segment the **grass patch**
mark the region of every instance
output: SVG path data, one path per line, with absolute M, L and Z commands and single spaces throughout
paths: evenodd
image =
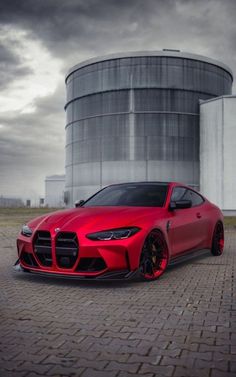
M 26 208 L 0 208 L 0 227 L 7 227 L 20 226 L 26 223 L 30 220 L 36 217 L 52 212 L 59 210 L 58 208 L 30 208 L 24 207 Z
M 235 228 L 236 230 L 236 216 L 226 216 L 228 217 L 224 217 L 224 224 L 225 228 Z

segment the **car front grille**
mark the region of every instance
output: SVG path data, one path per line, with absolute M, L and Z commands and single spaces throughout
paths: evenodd
M 78 257 L 78 241 L 76 233 L 70 232 L 60 232 L 57 236 L 55 246 L 56 260 L 58 267 L 63 268 L 72 268 L 75 264 Z
M 37 231 L 34 240 L 34 251 L 40 263 L 44 266 L 48 267 L 52 266 L 52 250 L 51 237 L 50 232 L 46 231 Z
M 37 231 L 34 238 L 34 244 L 33 244 L 35 256 L 41 265 L 47 267 L 52 267 L 53 263 L 53 256 L 55 252 L 55 258 L 56 264 L 58 268 L 69 269 L 76 267 L 76 272 L 98 272 L 103 270 L 107 268 L 105 261 L 100 257 L 91 257 L 86 258 L 84 257 L 80 258 L 78 266 L 76 263 L 78 259 L 79 251 L 79 244 L 78 239 L 76 233 L 72 232 L 60 232 L 56 235 L 55 242 L 55 250 L 52 242 L 51 235 L 49 231 Z M 35 267 L 38 265 L 33 255 L 22 254 L 22 258 L 26 264 Z

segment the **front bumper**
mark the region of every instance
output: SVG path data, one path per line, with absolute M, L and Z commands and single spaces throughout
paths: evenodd
M 97 279 L 101 280 L 114 279 L 129 279 L 135 274 L 139 267 L 139 250 L 143 244 L 142 235 L 138 234 L 125 240 L 103 241 L 96 242 L 89 240 L 84 236 L 80 234 L 77 238 L 77 244 L 76 249 L 71 243 L 75 241 L 71 237 L 69 247 L 64 247 L 58 235 L 48 231 L 37 231 L 31 238 L 27 238 L 21 235 L 18 236 L 17 243 L 18 255 L 19 259 L 18 263 L 24 271 L 51 276 L 60 276 L 69 278 L 84 279 Z M 71 235 L 71 232 L 63 232 L 63 237 Z M 37 233 L 44 233 L 39 237 Z M 68 240 L 63 238 L 63 242 Z M 42 240 L 43 244 L 38 242 Z

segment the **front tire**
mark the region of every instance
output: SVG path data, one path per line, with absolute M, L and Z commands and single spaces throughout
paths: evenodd
M 224 245 L 224 228 L 222 222 L 219 221 L 215 226 L 214 232 L 213 235 L 211 253 L 215 256 L 219 256 L 223 253 Z
M 158 230 L 152 230 L 147 237 L 144 243 L 140 258 L 140 263 L 139 267 L 142 279 L 149 281 L 155 280 L 161 276 L 167 268 L 168 262 L 168 248 L 164 237 L 162 233 Z

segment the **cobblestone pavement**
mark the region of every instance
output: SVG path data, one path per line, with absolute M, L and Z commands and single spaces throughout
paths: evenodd
M 112 283 L 67 281 L 13 272 L 12 265 L 16 259 L 15 240 L 17 228 L 1 228 L 0 236 L 0 377 L 70 376 L 95 377 L 143 377 L 164 376 L 215 377 L 236 376 L 236 307 L 235 292 L 236 282 L 234 278 L 236 271 L 236 232 L 227 232 L 225 254 L 221 257 L 214 257 L 209 254 L 169 269 L 158 281 L 149 283 L 137 282 Z

